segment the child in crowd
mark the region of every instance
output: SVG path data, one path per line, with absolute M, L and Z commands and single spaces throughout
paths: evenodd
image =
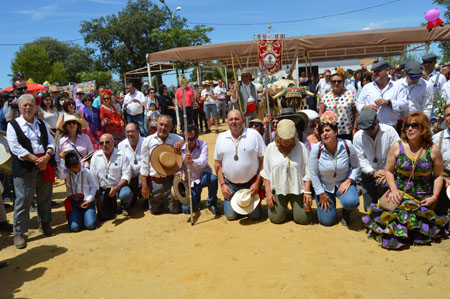
M 152 103 L 150 105 L 150 109 L 147 113 L 147 117 L 148 127 L 151 128 L 151 134 L 153 134 L 156 132 L 156 128 L 160 113 L 157 109 L 156 104 Z
M 68 224 L 71 231 L 75 232 L 81 230 L 83 226 L 91 231 L 97 227 L 97 219 L 94 201 L 98 187 L 95 182 L 94 178 L 89 170 L 81 167 L 81 164 L 77 155 L 74 151 L 68 151 L 64 158 L 65 162 L 65 168 L 62 164 L 59 170 L 60 174 L 60 178 L 66 180 L 67 196 L 65 200 L 66 216 L 68 220 Z

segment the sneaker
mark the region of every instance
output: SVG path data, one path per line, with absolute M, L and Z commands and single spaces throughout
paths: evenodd
M 218 134 L 219 132 L 218 128 L 217 130 L 216 128 L 215 133 Z
M 44 223 L 40 223 L 39 227 L 39 231 L 43 233 L 47 236 L 51 236 L 55 235 L 55 234 L 54 230 L 53 230 L 48 222 Z
M 26 248 L 27 244 L 27 243 L 23 235 L 18 235 L 14 236 L 14 245 L 15 245 L 17 249 L 22 249 Z
M 342 215 L 341 224 L 344 226 L 348 226 L 350 223 L 350 215 L 351 211 L 343 209 L 342 211 Z
M 13 225 L 8 223 L 6 220 L 1 222 L 0 223 L 0 231 L 12 232 L 13 230 Z
M 127 210 L 123 209 L 122 210 L 122 215 L 125 216 L 129 216 L 129 212 Z

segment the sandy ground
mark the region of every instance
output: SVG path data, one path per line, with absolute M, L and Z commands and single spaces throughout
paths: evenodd
M 236 298 L 404 298 L 411 297 L 450 298 L 450 240 L 428 246 L 415 246 L 403 251 L 388 251 L 383 249 L 374 241 L 367 238 L 360 219 L 365 212 L 351 213 L 352 224 L 347 228 L 338 224 L 332 227 L 323 227 L 317 224 L 302 226 L 294 223 L 291 215 L 288 221 L 280 225 L 269 223 L 265 204 L 263 220 L 255 223 L 246 219 L 230 222 L 223 216 L 215 218 L 206 208 L 196 215 L 195 225 L 191 226 L 188 215 L 167 215 L 153 216 L 143 210 L 142 200 L 133 208 L 130 219 L 119 215 L 114 221 L 108 221 L 95 231 L 69 232 L 63 206 L 53 209 L 53 225 L 58 235 L 48 238 L 39 233 L 36 216 L 33 212 L 27 250 L 19 250 L 14 247 L 12 235 L 2 235 L 0 241 L 0 260 L 9 260 L 10 266 L 0 270 L 0 298 L 7 298 L 184 298 Z M 59 180 L 54 188 L 54 199 L 61 204 L 65 195 L 65 188 Z M 200 136 L 209 143 L 211 166 L 216 133 Z M 8 219 L 12 221 L 12 208 L 8 208 Z M 221 132 L 227 128 L 221 125 Z M 203 204 L 206 197 L 204 191 Z

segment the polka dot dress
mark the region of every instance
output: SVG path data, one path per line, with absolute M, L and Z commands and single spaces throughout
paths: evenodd
M 352 134 L 352 132 L 354 121 L 353 117 L 352 108 L 356 106 L 355 98 L 353 92 L 347 90 L 339 96 L 336 95 L 331 91 L 326 94 L 323 99 L 323 103 L 325 104 L 327 110 L 335 112 L 338 116 L 338 134 Z

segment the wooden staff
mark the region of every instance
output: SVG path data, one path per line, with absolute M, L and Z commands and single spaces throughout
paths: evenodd
M 187 119 L 187 115 L 185 97 L 185 90 L 184 90 L 187 85 L 187 81 L 183 74 L 181 74 L 180 77 L 180 84 L 182 88 L 183 108 L 184 130 L 185 141 L 185 145 L 186 153 L 189 153 L 188 138 Z M 187 194 L 189 201 L 190 205 L 190 209 L 191 225 L 192 227 L 194 225 L 193 216 L 193 206 L 192 202 L 191 185 L 191 172 L 190 165 L 186 162 L 188 184 L 188 190 Z
M 239 82 L 237 80 L 236 71 L 235 73 L 234 59 L 233 55 L 231 52 L 232 65 L 234 78 L 235 82 Z M 242 106 L 239 94 L 239 83 L 238 85 L 238 90 L 236 92 L 237 98 L 239 105 L 241 113 L 243 113 Z

